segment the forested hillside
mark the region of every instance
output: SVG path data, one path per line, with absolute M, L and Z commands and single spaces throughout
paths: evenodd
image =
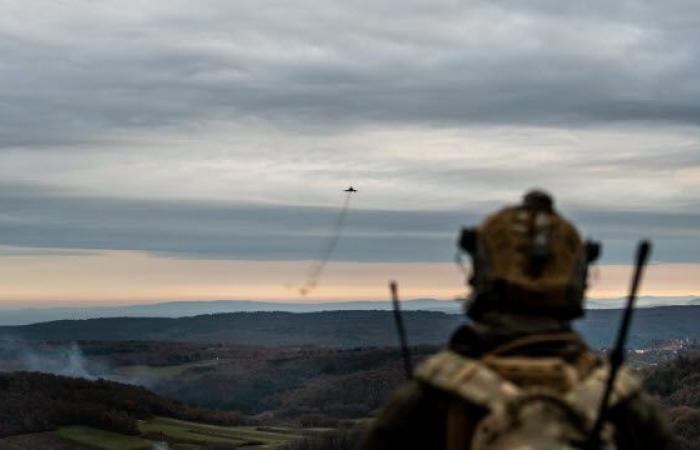
M 93 381 L 31 372 L 0 373 L 0 436 L 48 430 L 64 425 L 82 424 L 127 434 L 137 434 L 136 419 L 159 416 L 222 424 L 252 423 L 314 427 L 333 427 L 342 424 L 345 420 L 371 416 L 405 378 L 399 354 L 395 348 L 320 349 L 316 348 L 279 349 L 132 342 L 128 343 L 86 343 L 85 353 L 93 355 L 101 365 L 110 357 L 122 364 L 114 368 L 124 379 L 137 374 L 162 396 L 180 399 L 176 401 L 159 396 L 144 388 L 102 380 Z M 680 356 L 660 365 L 641 368 L 648 390 L 663 406 L 676 434 L 687 450 L 700 448 L 700 352 L 694 351 Z M 418 347 L 413 349 L 416 362 L 435 351 L 436 347 Z M 184 403 L 203 405 L 192 408 Z M 227 409 L 228 413 L 208 408 Z
M 666 407 L 675 432 L 686 450 L 700 450 L 700 352 L 695 352 L 687 355 L 682 355 L 673 360 L 647 371 L 646 376 L 646 385 L 650 392 L 658 396 Z
M 241 415 L 231 412 L 215 411 L 200 407 L 187 406 L 179 402 L 161 397 L 144 388 L 102 380 L 92 381 L 81 379 L 34 372 L 0 373 L 0 437 L 51 430 L 64 425 L 87 425 L 121 433 L 135 435 L 139 433 L 136 420 L 156 416 L 162 416 L 213 423 L 234 425 L 240 423 Z
M 226 343 L 269 346 L 292 345 L 345 346 L 395 345 L 396 339 L 392 313 L 388 311 L 334 311 L 315 313 L 258 312 L 204 315 L 174 319 L 162 318 L 120 318 L 56 321 L 16 327 L 0 327 L 0 336 L 33 340 L 140 340 Z M 443 343 L 449 333 L 465 320 L 460 316 L 435 312 L 417 311 L 405 313 L 406 325 L 416 343 Z

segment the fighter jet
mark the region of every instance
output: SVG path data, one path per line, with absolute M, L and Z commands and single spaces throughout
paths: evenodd
M 348 187 L 350 188 L 344 190 L 344 192 L 357 192 L 359 191 L 352 186 Z

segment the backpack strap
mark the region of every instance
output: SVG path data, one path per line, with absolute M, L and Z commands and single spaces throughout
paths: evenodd
M 570 332 L 563 332 L 561 333 L 549 333 L 531 334 L 511 340 L 493 349 L 485 354 L 485 356 L 492 356 L 503 355 L 513 351 L 528 347 L 545 343 L 571 343 L 587 348 L 582 339 L 576 333 Z
M 445 428 L 445 450 L 462 450 L 469 449 L 479 422 L 484 416 L 470 404 L 455 397 L 455 399 L 447 403 L 447 410 Z
M 521 391 L 519 387 L 502 377 L 480 361 L 464 357 L 452 351 L 443 351 L 431 357 L 418 367 L 415 373 L 416 379 L 453 394 L 471 403 L 490 409 L 494 409 L 517 397 Z
M 538 358 L 528 357 L 498 357 L 488 356 L 483 358 L 483 363 L 503 378 L 522 388 L 529 388 L 535 386 L 545 386 L 551 390 L 559 392 L 568 391 L 577 383 L 579 378 L 576 368 L 560 358 L 552 357 L 542 357 Z
M 529 335 L 514 339 L 484 354 L 482 358 L 486 364 L 504 377 L 521 386 L 533 384 L 542 384 L 551 386 L 558 390 L 567 390 L 580 380 L 586 378 L 594 368 L 600 364 L 600 360 L 598 356 L 589 350 L 587 346 L 577 333 L 570 332 L 546 333 Z M 561 357 L 555 356 L 518 356 L 517 352 L 529 347 L 553 343 L 571 343 L 582 349 L 573 361 L 568 361 Z M 507 369 L 508 364 L 514 366 L 513 370 Z M 515 355 L 508 355 L 515 351 Z M 499 369 L 504 366 L 505 371 Z

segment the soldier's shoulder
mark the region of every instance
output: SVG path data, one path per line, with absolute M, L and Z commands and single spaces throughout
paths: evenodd
M 369 437 L 374 441 L 386 436 L 396 436 L 409 431 L 416 427 L 421 427 L 438 416 L 441 402 L 441 394 L 429 385 L 417 380 L 412 380 L 399 387 L 393 394 L 389 400 L 373 420 L 370 429 Z
M 423 409 L 436 402 L 437 398 L 440 394 L 434 387 L 420 380 L 414 380 L 405 383 L 395 391 L 384 409 L 383 414 L 385 416 L 398 418 L 405 415 L 410 414 L 414 411 Z
M 662 450 L 676 450 L 681 448 L 672 431 L 670 424 L 664 414 L 660 404 L 641 389 L 614 407 L 610 412 L 610 419 L 616 425 L 617 445 L 620 450 L 631 449 L 641 449 L 652 448 Z
M 617 404 L 610 414 L 617 418 L 626 421 L 633 421 L 641 424 L 644 423 L 656 422 L 662 419 L 661 405 L 645 392 L 640 389 L 632 395 Z

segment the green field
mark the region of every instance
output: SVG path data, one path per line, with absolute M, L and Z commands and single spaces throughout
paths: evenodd
M 194 444 L 222 443 L 237 447 L 254 446 L 264 446 L 270 448 L 280 447 L 291 440 L 301 437 L 303 433 L 299 430 L 291 428 L 260 429 L 256 427 L 244 426 L 229 427 L 203 424 L 190 422 L 167 418 L 156 418 L 151 420 L 140 422 L 139 427 L 143 434 L 154 439 Z
M 58 433 L 61 438 L 96 449 L 105 450 L 151 450 L 155 442 L 167 442 L 172 450 L 200 450 L 214 444 L 234 448 L 263 448 L 274 449 L 310 433 L 323 433 L 324 429 L 306 430 L 283 427 L 264 427 L 242 426 L 228 427 L 197 423 L 161 417 L 138 422 L 141 436 L 128 436 L 83 426 L 60 427 Z
M 98 449 L 111 450 L 149 450 L 153 447 L 153 442 L 136 436 L 130 436 L 106 431 L 84 426 L 70 426 L 59 428 L 58 434 L 61 438 Z

